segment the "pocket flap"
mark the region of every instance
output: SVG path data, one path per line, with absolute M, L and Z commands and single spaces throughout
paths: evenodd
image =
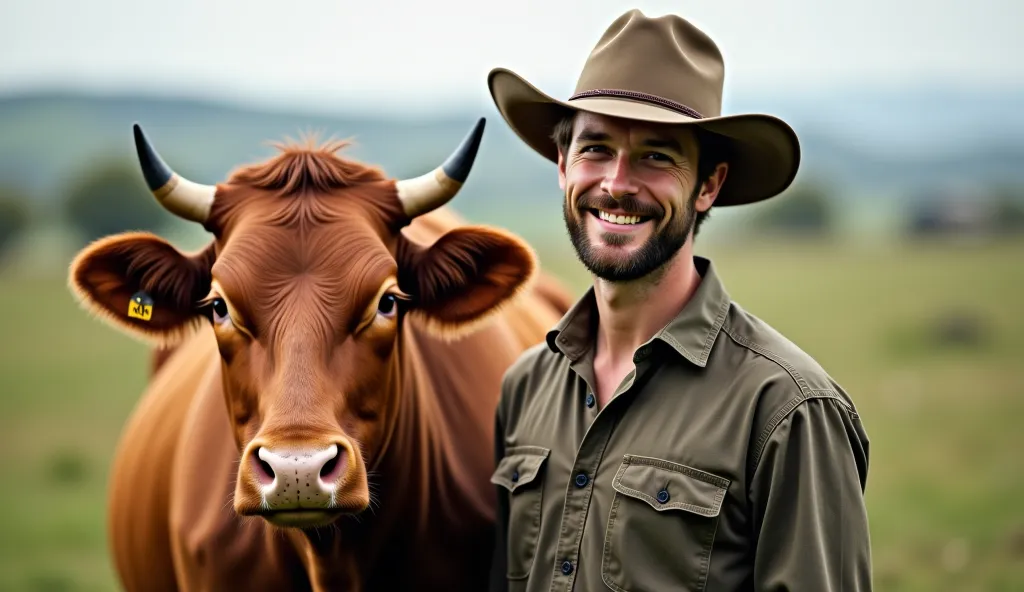
M 623 494 L 644 501 L 657 511 L 682 510 L 709 517 L 717 516 L 731 480 L 681 464 L 656 458 L 632 455 L 625 455 L 613 482 L 614 489 Z
M 494 484 L 502 486 L 512 492 L 517 488 L 533 481 L 537 476 L 542 465 L 550 453 L 550 449 L 536 446 L 520 446 L 507 449 L 505 455 L 499 463 L 490 480 Z

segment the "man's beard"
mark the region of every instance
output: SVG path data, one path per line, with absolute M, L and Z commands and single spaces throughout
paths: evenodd
M 656 230 L 636 252 L 627 256 L 618 256 L 608 260 L 603 260 L 590 242 L 586 226 L 590 208 L 611 210 L 620 208 L 635 214 L 652 217 L 651 222 L 655 227 L 664 214 L 664 210 L 659 207 L 641 203 L 631 196 L 616 200 L 607 195 L 592 197 L 583 196 L 576 205 L 578 219 L 571 216 L 568 199 L 563 199 L 563 218 L 578 259 L 595 276 L 610 282 L 624 282 L 644 277 L 661 268 L 684 246 L 696 219 L 695 203 L 701 185 L 697 183 L 682 212 L 677 211 L 667 225 L 660 232 Z M 626 244 L 634 237 L 604 232 L 601 240 L 610 247 Z

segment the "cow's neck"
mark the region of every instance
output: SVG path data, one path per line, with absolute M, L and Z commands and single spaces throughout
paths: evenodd
M 375 498 L 382 509 L 386 508 L 391 511 L 380 512 L 388 517 L 389 523 L 381 524 L 378 518 L 377 525 L 386 532 L 393 528 L 398 514 L 402 512 L 406 513 L 400 526 L 407 534 L 426 533 L 432 489 L 438 471 L 444 471 L 438 441 L 438 412 L 434 394 L 424 377 L 423 360 L 414 338 L 404 338 L 399 354 L 399 361 L 395 367 L 391 382 L 395 386 L 393 415 L 389 413 L 392 427 L 386 447 L 375 461 L 371 482 Z
M 358 545 L 351 544 L 355 538 L 346 524 L 340 524 L 335 526 L 309 531 L 289 531 L 287 536 L 291 539 L 298 550 L 313 592 L 341 591 L 348 592 L 360 592 L 365 589 L 361 577 L 361 558 L 358 554 Z
M 429 531 L 432 476 L 440 470 L 438 445 L 432 435 L 437 433 L 431 419 L 436 413 L 430 400 L 432 395 L 416 377 L 422 376 L 422 360 L 413 340 L 405 340 L 400 355 L 400 365 L 395 365 L 390 383 L 395 387 L 393 405 L 386 415 L 392 425 L 385 438 L 386 443 L 382 454 L 368 463 L 372 506 L 357 517 L 342 517 L 330 528 L 289 533 L 303 558 L 313 590 L 360 591 L 366 583 L 352 574 L 388 579 L 387 571 L 394 571 L 394 565 L 386 561 L 404 548 L 416 553 L 416 540 Z

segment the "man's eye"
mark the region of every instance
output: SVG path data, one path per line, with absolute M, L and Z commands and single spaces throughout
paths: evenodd
M 384 294 L 381 298 L 378 304 L 378 313 L 386 317 L 394 316 L 398 308 L 397 298 L 392 294 Z
M 645 157 L 653 157 L 653 159 L 665 162 L 674 162 L 672 158 L 666 154 L 653 152 L 654 153 L 648 153 Z

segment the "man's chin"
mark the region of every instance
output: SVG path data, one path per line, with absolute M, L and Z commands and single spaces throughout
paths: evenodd
M 608 245 L 598 241 L 596 245 L 592 242 L 588 245 L 575 245 L 578 259 L 591 274 L 604 281 L 615 283 L 632 282 L 659 272 L 679 251 L 664 252 L 645 242 L 638 242 L 625 245 Z
M 640 259 L 647 243 L 652 239 L 648 236 L 642 236 L 635 234 L 623 234 L 609 233 L 597 231 L 590 233 L 587 249 L 590 258 L 596 262 L 606 265 L 623 266 L 630 266 Z
M 644 274 L 636 274 L 637 264 L 637 257 L 627 252 L 621 247 L 593 249 L 585 253 L 578 253 L 579 259 L 591 274 L 603 280 L 614 282 L 634 280 Z M 616 253 L 609 253 L 608 250 L 617 251 Z

